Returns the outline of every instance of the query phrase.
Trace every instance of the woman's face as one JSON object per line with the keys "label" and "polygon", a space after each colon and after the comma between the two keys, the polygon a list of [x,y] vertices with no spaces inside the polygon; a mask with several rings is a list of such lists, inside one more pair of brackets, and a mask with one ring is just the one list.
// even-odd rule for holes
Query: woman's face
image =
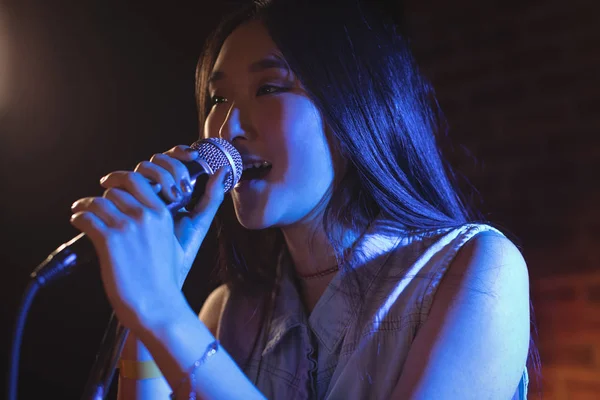
{"label": "woman's face", "polygon": [[261,229],[271,227],[283,227],[298,223],[320,214],[322,207],[317,207],[327,194],[334,177],[333,161],[323,122],[318,111],[286,64],[263,25],[256,20],[239,26],[224,42],[213,69],[209,86],[209,94],[212,100],[212,108],[205,122],[204,137],[221,137],[231,142],[241,154],[245,165],[253,160],[267,161],[271,166],[266,175],[255,175],[259,179],[243,180],[231,191],[237,217],[242,225],[250,229]]}

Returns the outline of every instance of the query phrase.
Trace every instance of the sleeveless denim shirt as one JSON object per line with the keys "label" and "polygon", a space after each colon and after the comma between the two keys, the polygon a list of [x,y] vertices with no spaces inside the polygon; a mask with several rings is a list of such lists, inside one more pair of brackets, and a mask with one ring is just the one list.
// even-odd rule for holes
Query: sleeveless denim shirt
{"label": "sleeveless denim shirt", "polygon": [[[356,299],[351,299],[347,286],[342,285],[343,279],[351,279],[340,271],[331,281],[308,317],[295,285],[291,263],[285,256],[280,258],[280,283],[271,298],[243,296],[232,293],[227,294],[221,313],[221,319],[217,334],[223,346],[249,378],[268,399],[388,399],[400,378],[410,347],[416,335],[428,316],[436,290],[449,265],[461,247],[477,234],[486,231],[501,233],[489,226],[472,224],[453,229],[439,230],[428,234],[402,238],[398,235],[382,234],[371,228],[358,248],[364,261],[355,270],[363,295],[358,308]],[[526,400],[529,375],[524,364],[522,378],[511,400]],[[275,307],[264,307],[272,303]]]}

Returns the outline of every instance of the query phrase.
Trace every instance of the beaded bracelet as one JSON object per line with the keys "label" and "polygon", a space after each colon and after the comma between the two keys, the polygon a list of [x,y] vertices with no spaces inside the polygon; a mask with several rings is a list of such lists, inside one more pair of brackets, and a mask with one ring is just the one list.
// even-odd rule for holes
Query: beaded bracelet
{"label": "beaded bracelet", "polygon": [[207,346],[206,350],[200,358],[189,368],[187,373],[181,380],[175,388],[175,390],[171,393],[170,398],[172,400],[176,399],[176,395],[182,387],[185,382],[189,381],[190,390],[187,398],[190,400],[196,400],[196,393],[194,392],[195,380],[195,372],[197,368],[205,362],[212,356],[216,353],[219,347],[219,341],[215,340]]}

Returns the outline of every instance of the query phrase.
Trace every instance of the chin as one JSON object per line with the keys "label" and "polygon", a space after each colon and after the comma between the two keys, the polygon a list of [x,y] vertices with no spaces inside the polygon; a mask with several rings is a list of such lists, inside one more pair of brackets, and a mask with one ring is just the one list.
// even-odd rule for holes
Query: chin
{"label": "chin", "polygon": [[246,213],[241,210],[236,209],[236,216],[239,223],[245,228],[251,230],[260,230],[269,228],[274,225],[269,223],[268,222],[261,213],[251,213],[253,212]]}
{"label": "chin", "polygon": [[266,229],[271,227],[271,225],[264,223],[261,221],[256,221],[240,220],[238,219],[239,223],[245,228],[249,230],[261,230]]}

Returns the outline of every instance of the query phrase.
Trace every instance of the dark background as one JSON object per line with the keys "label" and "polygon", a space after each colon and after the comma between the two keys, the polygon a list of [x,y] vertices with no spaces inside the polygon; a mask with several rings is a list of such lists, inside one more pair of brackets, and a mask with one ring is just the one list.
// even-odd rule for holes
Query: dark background
{"label": "dark background", "polygon": [[[490,220],[504,228],[521,247],[529,265],[534,305],[539,310],[540,346],[545,367],[545,398],[590,398],[580,388],[588,388],[590,393],[599,393],[600,349],[600,288],[598,244],[600,227],[598,171],[600,166],[599,112],[600,29],[597,25],[598,3],[591,1],[474,1],[417,0],[392,3],[405,14],[406,28],[412,38],[415,55],[433,84],[448,118],[453,146],[446,146],[445,153],[462,174],[480,191],[471,198]],[[15,312],[31,271],[60,244],[78,234],[68,223],[71,203],[79,197],[102,194],[97,180],[111,170],[133,168],[138,162],[175,145],[193,142],[199,135],[193,94],[195,65],[205,37],[234,2],[194,1],[166,3],[123,1],[71,1],[13,0],[0,3],[0,153],[2,180],[2,227],[5,235],[0,249],[5,275],[0,281],[2,320],[0,357],[4,373]],[[90,266],[38,294],[29,316],[21,352],[20,397],[78,398],[88,375],[110,313],[96,269]],[[194,309],[199,307],[210,286],[199,262],[185,288]]]}
{"label": "dark background", "polygon": [[[94,1],[25,1],[6,2],[0,9],[9,54],[0,54],[8,59],[8,98],[0,108],[2,195],[2,225],[5,237],[0,250],[5,274],[1,281],[2,307],[2,371],[7,370],[8,346],[17,306],[31,272],[54,248],[78,234],[69,224],[70,204],[79,197],[102,194],[98,179],[112,170],[133,168],[138,162],[178,144],[189,144],[198,138],[198,130],[194,96],[194,71],[203,41],[229,4],[217,6],[205,1],[177,2],[177,6],[167,6],[164,2]],[[96,268],[90,266],[40,292],[33,305],[27,322],[21,354],[20,397],[28,399],[43,395],[47,398],[76,399],[81,394],[110,314]],[[201,275],[190,301],[196,309],[206,294]]]}

